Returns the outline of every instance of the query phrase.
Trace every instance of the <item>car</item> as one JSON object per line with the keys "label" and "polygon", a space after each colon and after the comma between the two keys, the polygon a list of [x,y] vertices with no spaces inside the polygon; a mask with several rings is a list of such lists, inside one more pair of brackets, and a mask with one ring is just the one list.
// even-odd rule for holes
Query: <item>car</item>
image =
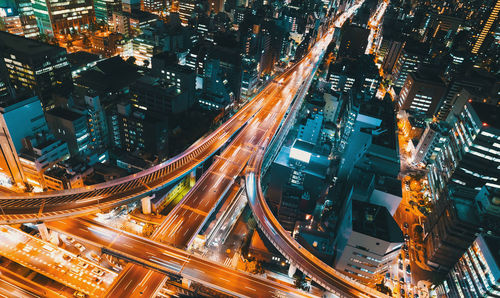
{"label": "car", "polygon": [[419,296],[416,292],[414,295],[414,298],[419,298]]}
{"label": "car", "polygon": [[90,254],[90,258],[91,258],[97,262],[100,262],[101,258],[99,255],[94,252],[91,252]]}
{"label": "car", "polygon": [[408,250],[408,246],[409,245],[405,244],[404,243],[403,250],[407,252]]}
{"label": "car", "polygon": [[87,295],[80,291],[75,291],[73,294],[74,297],[79,298],[85,298],[86,296]]}
{"label": "car", "polygon": [[401,292],[401,296],[404,297],[405,295],[405,291],[402,287],[400,291]]}
{"label": "car", "polygon": [[399,254],[399,260],[402,260],[403,259],[402,254]]}
{"label": "car", "polygon": [[399,281],[402,283],[404,283],[404,277],[401,277]]}
{"label": "car", "polygon": [[73,243],[75,241],[74,238],[68,236],[67,238],[66,236],[66,240],[71,243]]}
{"label": "car", "polygon": [[404,224],[404,228],[407,229],[409,228],[409,225],[406,221]]}
{"label": "car", "polygon": [[70,271],[75,274],[78,274],[80,271],[80,269],[76,266],[71,266]]}
{"label": "car", "polygon": [[83,252],[85,249],[85,248],[81,243],[76,243],[74,246],[79,250],[81,251],[79,252]]}
{"label": "car", "polygon": [[83,261],[79,261],[78,263],[78,267],[79,266],[83,268],[87,268],[88,267],[88,263],[87,263]]}
{"label": "car", "polygon": [[93,273],[97,276],[103,276],[105,273],[106,272],[98,268],[94,268],[92,271],[92,273]]}
{"label": "car", "polygon": [[409,259],[409,253],[407,252],[405,252],[405,258],[408,259]]}
{"label": "car", "polygon": [[63,254],[62,258],[67,261],[69,261],[73,258],[72,257],[66,254]]}
{"label": "car", "polygon": [[406,272],[407,274],[411,274],[411,269],[410,265],[407,265],[406,268]]}
{"label": "car", "polygon": [[399,262],[399,269],[402,270],[403,270],[403,266],[402,262]]}
{"label": "car", "polygon": [[405,234],[404,237],[405,241],[409,241],[410,238],[408,234]]}

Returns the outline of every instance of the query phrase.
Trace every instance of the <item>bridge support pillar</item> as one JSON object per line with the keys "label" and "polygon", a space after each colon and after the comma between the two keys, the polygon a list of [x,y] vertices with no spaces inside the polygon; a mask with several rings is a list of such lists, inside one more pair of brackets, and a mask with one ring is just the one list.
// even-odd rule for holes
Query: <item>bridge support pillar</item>
{"label": "bridge support pillar", "polygon": [[296,266],[295,266],[291,264],[290,264],[288,272],[288,276],[291,277],[293,277],[297,269]]}
{"label": "bridge support pillar", "polygon": [[183,287],[188,288],[186,289],[190,288],[191,282],[192,281],[185,278],[182,278],[182,283]]}
{"label": "bridge support pillar", "polygon": [[142,213],[145,214],[151,214],[151,196],[147,196],[141,199],[142,209]]}
{"label": "bridge support pillar", "polygon": [[192,170],[190,174],[188,179],[190,179],[189,183],[191,188],[192,187],[195,185],[196,181],[196,170]]}
{"label": "bridge support pillar", "polygon": [[51,237],[50,236],[49,232],[45,224],[46,223],[40,223],[42,224],[38,224],[37,227],[39,231],[40,235],[42,239],[43,240],[49,242]]}

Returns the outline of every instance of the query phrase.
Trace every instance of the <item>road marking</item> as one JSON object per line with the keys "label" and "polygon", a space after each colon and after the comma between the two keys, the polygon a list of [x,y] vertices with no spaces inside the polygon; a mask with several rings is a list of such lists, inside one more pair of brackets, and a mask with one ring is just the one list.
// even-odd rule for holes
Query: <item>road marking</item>
{"label": "road marking", "polygon": [[245,287],[246,288],[254,291],[258,291],[256,289],[246,286]]}
{"label": "road marking", "polygon": [[198,214],[206,217],[207,215],[208,217],[208,213],[198,209],[196,209],[186,205],[182,205],[181,208],[183,208]]}

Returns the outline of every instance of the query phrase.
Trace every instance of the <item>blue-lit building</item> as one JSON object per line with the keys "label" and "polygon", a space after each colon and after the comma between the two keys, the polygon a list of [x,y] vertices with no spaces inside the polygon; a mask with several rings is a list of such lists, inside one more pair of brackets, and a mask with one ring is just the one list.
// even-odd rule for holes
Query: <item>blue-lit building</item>
{"label": "blue-lit building", "polygon": [[437,287],[436,292],[440,295],[445,295],[448,297],[496,297],[500,296],[500,257],[499,253],[500,247],[500,237],[483,234],[478,236],[447,275],[445,280]]}
{"label": "blue-lit building", "polygon": [[65,141],[68,145],[72,157],[81,156],[81,157],[86,156],[89,152],[90,139],[90,135],[87,124],[87,118],[86,114],[81,113],[75,110],[57,107],[46,112],[46,117],[49,128],[57,138]]}
{"label": "blue-lit building", "polygon": [[449,116],[450,130],[447,139],[436,146],[427,166],[430,185],[434,193],[439,194],[447,186],[453,192],[472,199],[484,185],[495,188],[500,188],[500,124],[499,120],[500,108],[486,104],[473,102],[467,102],[460,111]]}

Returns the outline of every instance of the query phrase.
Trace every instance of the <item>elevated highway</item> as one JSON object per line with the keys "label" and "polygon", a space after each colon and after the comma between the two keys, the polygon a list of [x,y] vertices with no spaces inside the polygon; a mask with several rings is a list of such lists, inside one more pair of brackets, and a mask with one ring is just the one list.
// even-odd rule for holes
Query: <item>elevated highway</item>
{"label": "elevated highway", "polygon": [[60,221],[47,223],[48,228],[91,243],[95,246],[99,247],[105,252],[131,261],[140,265],[131,266],[143,268],[148,275],[148,279],[142,279],[140,270],[129,271],[125,268],[125,273],[129,272],[125,279],[119,279],[111,291],[107,293],[106,297],[150,297],[147,293],[152,293],[159,282],[167,275],[184,277],[189,280],[201,283],[207,286],[238,297],[310,297],[303,292],[279,283],[227,267],[221,264],[207,260],[182,250],[135,235],[108,227],[90,220],[79,218],[70,218]]}
{"label": "elevated highway", "polygon": [[[232,117],[213,132],[191,146],[184,152],[160,164],[138,173],[107,182],[81,188],[49,192],[20,194],[16,193],[0,195],[0,224],[9,224],[60,219],[66,217],[83,215],[126,203],[143,197],[159,189],[175,183],[195,169],[220,149],[264,106],[268,105],[276,92],[276,85],[272,81],[250,102],[240,110]],[[275,81],[280,80],[294,72],[298,66],[297,63],[275,79]]]}

